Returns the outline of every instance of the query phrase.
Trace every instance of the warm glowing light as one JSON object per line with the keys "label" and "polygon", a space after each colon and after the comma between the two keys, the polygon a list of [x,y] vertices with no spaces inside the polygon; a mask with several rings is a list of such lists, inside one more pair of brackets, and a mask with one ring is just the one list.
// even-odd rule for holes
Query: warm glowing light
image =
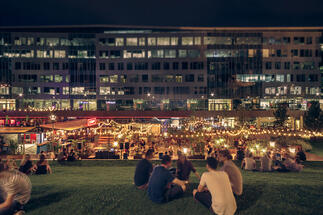
{"label": "warm glowing light", "polygon": [[268,144],[270,144],[270,147],[274,148],[275,146],[275,142],[272,141]]}
{"label": "warm glowing light", "polygon": [[295,148],[291,148],[290,146],[289,150],[291,153],[295,153],[296,151],[296,149]]}
{"label": "warm glowing light", "polygon": [[118,142],[114,141],[116,142],[113,142],[113,146],[116,147],[118,146]]}
{"label": "warm glowing light", "polygon": [[183,148],[184,155],[185,154],[189,153],[188,152],[188,148]]}

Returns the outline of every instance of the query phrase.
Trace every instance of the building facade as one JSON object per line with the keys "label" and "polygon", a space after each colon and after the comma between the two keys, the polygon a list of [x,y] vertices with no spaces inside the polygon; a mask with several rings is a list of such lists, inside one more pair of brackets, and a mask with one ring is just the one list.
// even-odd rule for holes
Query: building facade
{"label": "building facade", "polygon": [[160,27],[116,26],[99,25],[95,26],[10,27],[0,27],[0,110],[45,110],[49,109],[64,110],[205,110],[212,111],[242,109],[272,109],[279,103],[288,103],[290,109],[306,110],[310,101],[319,101],[321,97],[323,64],[322,63],[323,39],[322,35],[323,27],[282,27],[236,28]]}

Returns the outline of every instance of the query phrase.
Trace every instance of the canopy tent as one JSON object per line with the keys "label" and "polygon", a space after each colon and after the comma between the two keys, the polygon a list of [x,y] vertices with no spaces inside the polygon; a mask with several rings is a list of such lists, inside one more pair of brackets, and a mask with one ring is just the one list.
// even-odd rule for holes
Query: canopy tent
{"label": "canopy tent", "polygon": [[0,130],[0,134],[16,134],[25,133],[29,131],[30,131],[36,127],[1,127]]}
{"label": "canopy tent", "polygon": [[46,128],[53,129],[70,131],[75,130],[92,126],[97,124],[97,123],[96,119],[82,119],[78,120],[68,121],[62,122],[58,122],[49,124],[45,124],[41,125],[41,127]]}

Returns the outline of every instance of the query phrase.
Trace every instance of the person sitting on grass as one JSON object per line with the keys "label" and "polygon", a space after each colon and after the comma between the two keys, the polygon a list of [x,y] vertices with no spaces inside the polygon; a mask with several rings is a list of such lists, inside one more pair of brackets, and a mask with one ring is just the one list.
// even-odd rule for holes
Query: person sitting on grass
{"label": "person sitting on grass", "polygon": [[284,162],[283,163],[287,170],[289,171],[296,172],[300,172],[303,168],[304,166],[300,164],[297,163],[295,159],[294,159],[288,154],[286,154],[286,157]]}
{"label": "person sitting on grass", "polygon": [[9,170],[17,170],[18,168],[17,164],[16,163],[15,159],[10,159],[8,158],[6,163],[8,171]]}
{"label": "person sitting on grass", "polygon": [[0,173],[0,215],[13,215],[24,214],[23,210],[23,206],[29,201],[31,192],[31,184],[30,180],[28,176],[18,171],[5,171]]}
{"label": "person sitting on grass", "polygon": [[243,191],[243,185],[242,181],[243,181],[241,173],[238,167],[233,163],[231,154],[230,154],[228,150],[221,150],[219,153],[219,161],[223,162],[223,167],[222,165],[221,171],[225,171],[228,174],[232,188],[233,193],[237,195],[241,195]]}
{"label": "person sitting on grass", "polygon": [[261,164],[260,169],[260,171],[267,172],[271,172],[272,170],[272,159],[270,157],[270,152],[267,152],[260,160]]}
{"label": "person sitting on grass", "polygon": [[23,173],[27,174],[27,175],[32,173],[33,167],[32,161],[30,160],[30,156],[31,155],[28,154],[24,155],[23,159],[20,164],[19,171]]}
{"label": "person sitting on grass", "polygon": [[65,148],[62,150],[61,151],[58,155],[57,157],[57,161],[60,163],[63,163],[66,159],[66,149]]}
{"label": "person sitting on grass", "polygon": [[40,158],[36,165],[34,166],[35,172],[35,174],[39,174],[37,175],[44,174],[51,174],[52,172],[52,171],[44,155],[40,155]]}
{"label": "person sitting on grass", "polygon": [[256,162],[253,158],[252,153],[248,153],[246,157],[243,160],[241,164],[241,169],[247,170],[251,171],[256,169]]}
{"label": "person sitting on grass", "polygon": [[148,195],[150,199],[151,200],[156,203],[161,203],[168,202],[174,199],[178,198],[184,193],[186,189],[185,182],[182,181],[176,178],[172,175],[168,169],[171,167],[172,163],[171,158],[167,155],[166,155],[162,157],[162,164],[159,166],[155,167],[152,173],[148,183]]}
{"label": "person sitting on grass", "polygon": [[143,159],[140,161],[138,163],[136,167],[134,178],[134,182],[138,189],[147,189],[148,185],[149,178],[153,170],[153,166],[151,162],[150,161],[153,157],[153,151],[152,149],[148,149],[145,155],[145,159]]}
{"label": "person sitting on grass", "polygon": [[193,190],[193,196],[194,198],[216,214],[227,215],[233,215],[237,208],[235,199],[232,190],[229,178],[226,172],[222,171],[217,171],[218,161],[212,157],[207,158],[207,163],[206,167],[208,172],[203,173],[198,188]]}
{"label": "person sitting on grass", "polygon": [[75,161],[76,160],[74,151],[72,148],[69,154],[68,153],[67,161]]}
{"label": "person sitting on grass", "polygon": [[191,171],[195,174],[198,179],[200,179],[200,177],[198,173],[194,167],[191,161],[187,160],[187,157],[183,154],[179,154],[179,158],[177,162],[177,166],[176,173],[177,178],[188,183],[189,178]]}

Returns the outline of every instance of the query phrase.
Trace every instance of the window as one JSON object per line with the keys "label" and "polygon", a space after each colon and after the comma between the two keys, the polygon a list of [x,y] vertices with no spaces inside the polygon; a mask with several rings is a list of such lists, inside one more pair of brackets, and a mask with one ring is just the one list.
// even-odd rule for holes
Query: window
{"label": "window", "polygon": [[201,45],[201,37],[194,37],[194,45]]}
{"label": "window", "polygon": [[66,56],[66,51],[64,50],[54,50],[54,58],[65,58]]}
{"label": "window", "polygon": [[304,37],[294,37],[294,44],[304,44]]}
{"label": "window", "polygon": [[15,70],[21,70],[21,62],[15,62]]}
{"label": "window", "polygon": [[282,41],[284,44],[289,44],[290,42],[290,37],[284,37],[283,36]]}
{"label": "window", "polygon": [[199,58],[200,56],[200,50],[196,50],[195,49],[191,50],[188,50],[187,55],[189,58]]}
{"label": "window", "polygon": [[105,64],[106,63],[100,63],[99,66],[99,68],[101,71],[106,69]]}
{"label": "window", "polygon": [[178,73],[175,77],[176,82],[178,83],[182,83],[183,79],[182,75],[178,75]]}
{"label": "window", "polygon": [[63,82],[63,76],[61,75],[55,75],[54,77],[54,81],[57,83],[59,83]]}
{"label": "window", "polygon": [[312,44],[312,37],[306,37],[306,44]]}
{"label": "window", "polygon": [[264,58],[268,58],[269,56],[269,49],[262,49],[262,55]]}
{"label": "window", "polygon": [[269,87],[265,88],[265,94],[271,95],[275,95],[276,93],[276,88],[274,87]]}
{"label": "window", "polygon": [[173,68],[172,66],[173,70],[178,70],[179,68],[179,63],[177,62],[173,62]]}
{"label": "window", "polygon": [[53,70],[59,70],[59,63],[53,63]]}
{"label": "window", "polygon": [[270,62],[266,62],[265,67],[266,65],[265,69],[266,67],[266,70],[271,70],[272,68],[272,63]]}
{"label": "window", "polygon": [[294,63],[293,61],[293,70],[299,70],[300,68],[300,63],[295,61]]}
{"label": "window", "polygon": [[[257,45],[261,44],[261,37],[237,37],[236,40],[236,44],[241,45],[245,44],[252,45]],[[228,45],[230,45],[229,43]]]}
{"label": "window", "polygon": [[108,59],[109,57],[108,51],[99,51],[99,57],[104,59]]}
{"label": "window", "polygon": [[316,74],[309,74],[308,79],[309,82],[318,82],[318,75]]}
{"label": "window", "polygon": [[47,50],[45,51],[41,50],[37,50],[36,54],[37,52],[37,57],[40,58],[52,58],[53,56],[53,51],[51,50]]}
{"label": "window", "polygon": [[148,63],[142,62],[136,62],[135,65],[135,70],[148,70]]}
{"label": "window", "polygon": [[186,58],[187,56],[187,50],[178,50],[179,54],[179,56],[177,57],[182,58]]}
{"label": "window", "polygon": [[204,82],[204,76],[205,75],[201,74],[199,75],[198,76],[197,81],[200,82]]}
{"label": "window", "polygon": [[188,70],[188,62],[182,62],[182,70]]}
{"label": "window", "polygon": [[280,70],[281,68],[281,62],[275,62],[275,68],[276,70]]}
{"label": "window", "polygon": [[49,46],[57,46],[59,43],[59,38],[47,38],[46,41],[46,45]]}
{"label": "window", "polygon": [[296,81],[299,82],[305,82],[305,74],[300,74],[296,75]]}
{"label": "window", "polygon": [[170,65],[169,62],[164,62],[163,65],[163,69],[165,70],[169,70],[170,69]]}
{"label": "window", "polygon": [[298,50],[296,49],[292,49],[291,51],[292,57],[298,56]]}
{"label": "window", "polygon": [[107,75],[100,75],[100,82],[103,83],[109,83],[109,76]]}
{"label": "window", "polygon": [[293,74],[287,74],[286,79],[287,82],[293,82]]}
{"label": "window", "polygon": [[314,70],[315,68],[315,62],[302,62],[300,66],[302,70]]}
{"label": "window", "polygon": [[111,88],[109,87],[100,87],[100,91],[99,94],[102,95],[110,95],[111,93]]}
{"label": "window", "polygon": [[152,70],[160,70],[160,66],[161,68],[160,63],[161,62],[156,62],[152,63]]}
{"label": "window", "polygon": [[139,38],[139,46],[145,46],[146,42],[144,37],[140,37],[142,38]]}
{"label": "window", "polygon": [[165,46],[166,45],[170,45],[170,38],[168,37],[158,37],[157,40],[157,45]]}
{"label": "window", "polygon": [[203,62],[191,62],[190,64],[190,68],[193,70],[202,70],[204,66],[203,67]]}
{"label": "window", "polygon": [[176,50],[164,50],[165,54],[165,58],[176,58]]}
{"label": "window", "polygon": [[171,37],[171,45],[173,46],[178,45],[178,37]]}
{"label": "window", "polygon": [[284,75],[281,75],[277,74],[276,77],[276,81],[279,82],[284,82]]}
{"label": "window", "polygon": [[121,56],[121,51],[119,50],[111,50],[110,53],[110,58],[120,58]]}
{"label": "window", "polygon": [[148,53],[148,58],[163,58],[164,56],[164,50],[149,50]]}
{"label": "window", "polygon": [[142,77],[142,82],[148,82],[148,74],[143,74]]}
{"label": "window", "polygon": [[133,64],[131,63],[127,63],[127,70],[133,70]]}
{"label": "window", "polygon": [[193,45],[193,37],[182,37],[182,45]]}
{"label": "window", "polygon": [[0,95],[9,95],[9,87],[0,87]]}
{"label": "window", "polygon": [[120,62],[118,64],[118,70],[120,71],[124,70],[124,63]]}
{"label": "window", "polygon": [[156,38],[154,37],[149,37],[147,38],[148,42],[148,45],[151,46],[156,46],[157,42],[156,43]]}
{"label": "window", "polygon": [[189,75],[185,75],[185,82],[194,82],[194,74],[187,74]]}
{"label": "window", "polygon": [[118,75],[110,75],[109,80],[110,78],[110,83],[118,83]]}
{"label": "window", "polygon": [[50,63],[49,62],[45,62],[43,65],[44,70],[50,70]]}
{"label": "window", "polygon": [[165,78],[165,82],[169,82],[168,83],[170,82],[174,82],[174,76],[172,75],[166,75]]}
{"label": "window", "polygon": [[109,70],[114,70],[114,63],[109,63]]}
{"label": "window", "polygon": [[297,95],[301,95],[302,89],[302,87],[300,86],[291,86],[290,89],[290,94]]}
{"label": "window", "polygon": [[129,46],[137,46],[138,42],[138,39],[136,38],[126,38],[126,45]]}
{"label": "window", "polygon": [[124,46],[124,38],[117,38],[115,39],[116,45],[117,46]]}
{"label": "window", "polygon": [[290,62],[284,62],[284,68],[285,70],[289,70],[290,68]]}
{"label": "window", "polygon": [[163,82],[163,76],[161,75],[152,75],[151,78],[151,82]]}
{"label": "window", "polygon": [[256,51],[258,50],[254,49],[248,49],[248,57],[255,57],[257,52]]}

